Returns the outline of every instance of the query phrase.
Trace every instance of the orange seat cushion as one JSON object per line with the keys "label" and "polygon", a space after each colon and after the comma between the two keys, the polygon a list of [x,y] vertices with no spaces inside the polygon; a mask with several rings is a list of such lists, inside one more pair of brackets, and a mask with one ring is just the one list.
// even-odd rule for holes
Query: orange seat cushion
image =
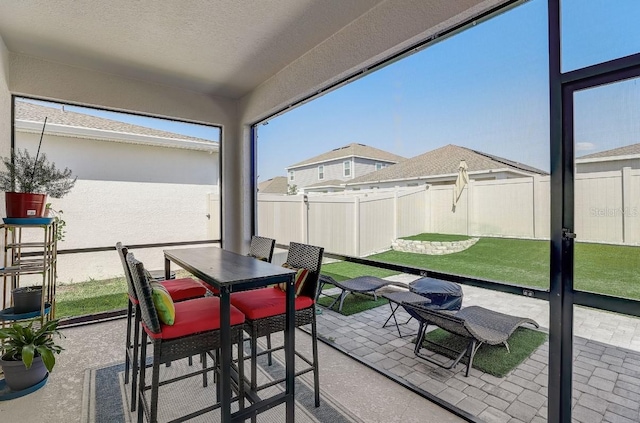
{"label": "orange seat cushion", "polygon": [[[144,324],[144,329],[151,338],[168,340],[178,338],[203,332],[211,331],[220,329],[220,300],[216,297],[204,297],[175,303],[175,319],[174,324],[170,326],[161,323],[161,333],[153,333]],[[244,314],[235,307],[231,305],[231,310],[230,321],[232,326],[243,324],[245,320]]]}
{"label": "orange seat cushion", "polygon": [[164,286],[169,293],[174,302],[195,298],[202,297],[206,294],[207,290],[203,284],[191,278],[183,278],[181,279],[174,279],[160,282],[160,284]]}
{"label": "orange seat cushion", "polygon": [[[235,293],[231,295],[231,304],[236,307],[249,319],[254,320],[278,315],[286,313],[286,294],[277,287],[268,287],[259,289]],[[295,309],[299,310],[311,307],[314,303],[312,298],[304,296],[300,296],[295,299]]]}

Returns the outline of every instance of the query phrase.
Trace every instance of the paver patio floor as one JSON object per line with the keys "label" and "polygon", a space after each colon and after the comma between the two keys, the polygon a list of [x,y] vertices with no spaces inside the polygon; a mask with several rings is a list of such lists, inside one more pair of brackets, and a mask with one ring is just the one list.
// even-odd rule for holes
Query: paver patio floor
{"label": "paver patio floor", "polygon": [[[319,334],[374,367],[393,374],[405,382],[447,402],[486,422],[528,422],[541,423],[546,421],[547,407],[548,343],[543,344],[527,359],[504,378],[497,378],[473,368],[469,377],[464,377],[464,365],[459,365],[452,371],[443,369],[414,356],[412,342],[419,326],[414,319],[400,328],[405,337],[400,338],[394,325],[381,327],[390,314],[389,305],[379,307],[346,317],[326,309],[318,317]],[[573,401],[573,421],[582,423],[605,422],[640,422],[640,319],[575,307]],[[549,324],[548,304],[544,301],[463,286],[464,294],[463,306],[478,305],[500,312],[533,318],[545,331]],[[416,277],[409,275],[398,275],[387,279],[409,282]],[[409,316],[400,308],[397,314],[399,322],[406,321]]]}

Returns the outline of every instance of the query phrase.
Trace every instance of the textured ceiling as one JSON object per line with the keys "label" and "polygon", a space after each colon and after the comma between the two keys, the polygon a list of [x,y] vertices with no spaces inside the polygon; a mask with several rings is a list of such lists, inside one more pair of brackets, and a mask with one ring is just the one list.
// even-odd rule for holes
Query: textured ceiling
{"label": "textured ceiling", "polygon": [[0,34],[9,51],[61,63],[189,89],[230,98],[238,98],[252,90],[290,63],[382,1],[376,0],[176,0],[169,1],[141,0],[80,1],[76,0],[22,0],[0,2]]}

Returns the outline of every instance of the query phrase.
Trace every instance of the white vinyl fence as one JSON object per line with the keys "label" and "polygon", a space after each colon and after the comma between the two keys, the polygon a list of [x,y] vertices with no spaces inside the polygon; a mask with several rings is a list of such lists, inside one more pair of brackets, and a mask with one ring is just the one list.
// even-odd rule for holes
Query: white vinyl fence
{"label": "white vinyl fence", "polygon": [[[426,232],[483,236],[512,237],[535,239],[548,239],[550,231],[550,176],[536,176],[505,180],[471,181],[465,188],[457,204],[453,207],[453,185],[443,185],[399,190],[394,192],[347,195],[283,196],[264,194],[258,195],[258,234],[276,239],[278,243],[303,242],[323,246],[327,251],[356,256],[362,256],[388,249],[394,239]],[[640,170],[626,168],[618,171],[577,174],[575,188],[575,230],[579,241],[633,245],[640,245]]]}

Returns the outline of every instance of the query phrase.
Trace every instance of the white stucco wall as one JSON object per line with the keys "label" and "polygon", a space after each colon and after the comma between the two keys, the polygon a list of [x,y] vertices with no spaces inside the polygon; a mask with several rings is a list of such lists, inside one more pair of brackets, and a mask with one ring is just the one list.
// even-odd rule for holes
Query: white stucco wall
{"label": "white stucco wall", "polygon": [[[55,162],[57,166],[70,168],[79,179],[105,181],[130,181],[181,184],[197,184],[217,186],[219,179],[219,157],[217,153],[184,149],[122,143],[81,138],[48,135],[45,131],[41,148],[42,152],[46,153],[49,160]],[[27,150],[33,154],[37,151],[40,134],[16,131],[16,147]]]}
{"label": "white stucco wall", "polygon": [[[41,151],[60,168],[69,167],[79,179],[71,193],[61,199],[49,199],[54,209],[63,211],[63,217],[67,224],[65,240],[59,244],[59,250],[111,246],[120,241],[126,244],[144,244],[208,239],[208,208],[209,194],[219,195],[218,153],[145,145],[139,145],[91,139],[48,135],[44,135]],[[121,273],[121,266],[113,254],[92,253],[67,256],[61,255],[58,267],[59,282],[80,281],[114,276]],[[35,154],[38,146],[39,134],[16,131],[16,146]]]}

